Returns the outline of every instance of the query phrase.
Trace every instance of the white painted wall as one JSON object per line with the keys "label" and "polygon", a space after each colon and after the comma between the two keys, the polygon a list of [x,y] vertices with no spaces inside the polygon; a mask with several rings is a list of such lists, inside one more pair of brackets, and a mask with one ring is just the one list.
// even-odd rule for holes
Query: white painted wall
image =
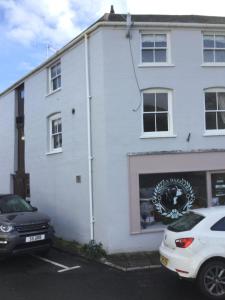
{"label": "white painted wall", "polygon": [[12,191],[13,184],[11,176],[14,172],[15,168],[15,127],[15,99],[14,92],[11,92],[0,98],[0,141],[1,139],[0,146],[0,194],[11,193]]}

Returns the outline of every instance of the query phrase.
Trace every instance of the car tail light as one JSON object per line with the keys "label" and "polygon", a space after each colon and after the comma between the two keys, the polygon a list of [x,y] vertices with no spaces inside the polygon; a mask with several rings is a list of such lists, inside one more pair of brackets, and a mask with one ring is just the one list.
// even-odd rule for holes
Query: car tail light
{"label": "car tail light", "polygon": [[194,240],[194,238],[180,238],[182,239],[177,239],[175,242],[177,247],[182,248],[186,248],[190,246]]}

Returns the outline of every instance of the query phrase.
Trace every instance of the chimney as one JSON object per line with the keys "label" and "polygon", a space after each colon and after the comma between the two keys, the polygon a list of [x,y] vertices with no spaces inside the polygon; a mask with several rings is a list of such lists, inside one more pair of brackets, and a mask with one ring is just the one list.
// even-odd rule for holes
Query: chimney
{"label": "chimney", "polygon": [[115,14],[114,8],[112,4],[111,6],[110,10],[110,14]]}

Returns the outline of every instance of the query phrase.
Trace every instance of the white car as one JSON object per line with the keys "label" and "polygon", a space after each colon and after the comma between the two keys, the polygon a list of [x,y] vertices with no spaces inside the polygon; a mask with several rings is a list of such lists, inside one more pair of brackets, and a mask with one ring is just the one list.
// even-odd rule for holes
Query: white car
{"label": "white car", "polygon": [[160,258],[162,265],[178,274],[182,278],[196,279],[202,292],[211,299],[225,299],[225,206],[217,206],[219,207],[205,208],[192,210],[176,221],[169,225],[165,231],[163,239],[160,248]]}

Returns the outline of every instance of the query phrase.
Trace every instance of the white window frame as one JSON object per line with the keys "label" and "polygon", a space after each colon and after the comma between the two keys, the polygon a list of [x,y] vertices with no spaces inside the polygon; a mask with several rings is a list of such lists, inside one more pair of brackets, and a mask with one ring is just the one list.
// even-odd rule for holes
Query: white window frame
{"label": "white window frame", "polygon": [[[139,66],[142,67],[149,67],[153,66],[156,67],[169,66],[173,66],[175,65],[171,64],[171,48],[170,37],[170,33],[165,31],[153,31],[149,32],[149,31],[147,32],[141,32],[140,35],[140,62]],[[143,62],[142,59],[142,37],[148,35],[166,35],[167,46],[165,47],[152,47],[148,49],[166,49],[166,61],[164,62]]]}
{"label": "white window frame", "polygon": [[[171,89],[164,88],[160,88],[154,89],[156,88],[152,88],[150,89],[144,90],[142,93],[142,102],[141,121],[142,122],[141,125],[142,131],[140,139],[141,138],[151,138],[170,137],[176,137],[175,133],[174,135],[173,124],[173,119],[172,106],[172,102],[173,94]],[[168,131],[162,131],[148,132],[144,132],[144,122],[143,117],[146,112],[144,112],[144,94],[146,94],[147,93],[167,93],[168,97],[168,112],[167,110],[168,116]]]}
{"label": "white window frame", "polygon": [[221,135],[225,135],[225,129],[206,129],[206,112],[225,112],[225,110],[217,110],[219,109],[213,110],[206,110],[205,103],[205,95],[208,91],[209,94],[211,92],[216,93],[216,98],[217,96],[217,94],[221,92],[224,93],[225,93],[225,88],[221,87],[219,88],[208,88],[204,90],[204,130],[205,128],[204,136],[210,136]]}
{"label": "white window frame", "polygon": [[[215,50],[219,49],[221,50],[225,50],[225,48],[216,48],[214,43],[214,47],[204,47],[204,36],[210,35],[214,36],[214,42],[216,36],[225,36],[225,32],[224,31],[212,32],[204,32],[206,31],[202,32],[202,66],[220,66],[224,67],[225,65],[225,61],[223,62],[216,62],[215,59]],[[214,50],[214,61],[212,62],[205,62],[204,59],[204,50]]]}
{"label": "white window frame", "polygon": [[[61,61],[58,61],[53,64],[49,66],[48,70],[49,84],[49,93],[53,93],[60,90],[61,89],[61,85],[62,83],[60,79],[60,86],[55,89],[53,89],[53,80],[60,77],[61,80]],[[60,73],[53,77],[51,75],[52,71],[51,73],[52,68],[57,67],[55,66],[60,65]]]}
{"label": "white window frame", "polygon": [[[53,153],[57,153],[62,152],[62,146],[57,148],[54,148],[53,141],[53,135],[55,135],[56,134],[52,134],[52,122],[56,120],[61,120],[61,129],[62,127],[62,118],[61,113],[56,113],[48,117],[48,121],[49,135],[49,139],[48,137],[49,143],[49,153],[47,154]],[[55,133],[57,134],[61,134],[62,136],[63,131],[59,132]]]}

